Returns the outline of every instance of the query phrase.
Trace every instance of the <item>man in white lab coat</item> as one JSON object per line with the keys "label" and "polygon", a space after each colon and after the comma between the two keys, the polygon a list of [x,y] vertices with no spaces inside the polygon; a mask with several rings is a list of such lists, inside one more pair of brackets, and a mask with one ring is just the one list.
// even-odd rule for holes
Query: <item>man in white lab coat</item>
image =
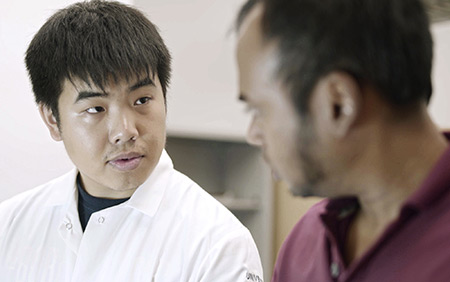
{"label": "man in white lab coat", "polygon": [[170,55],[154,25],[137,10],[116,2],[92,1],[73,5],[54,14],[35,35],[27,51],[25,60],[41,116],[53,139],[63,142],[68,154],[76,168],[59,178],[15,197],[0,204],[0,281],[78,281],[82,282],[91,281],[262,281],[262,270],[258,252],[250,233],[230,212],[187,177],[173,169],[172,161],[165,151],[166,91],[170,76]]}

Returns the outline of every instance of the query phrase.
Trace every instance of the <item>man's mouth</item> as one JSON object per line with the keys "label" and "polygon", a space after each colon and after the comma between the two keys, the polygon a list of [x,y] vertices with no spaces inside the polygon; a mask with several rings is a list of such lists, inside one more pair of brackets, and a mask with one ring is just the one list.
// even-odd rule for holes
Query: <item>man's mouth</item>
{"label": "man's mouth", "polygon": [[130,171],[136,169],[140,164],[144,156],[144,155],[132,152],[132,153],[121,154],[115,157],[111,160],[107,162],[110,165],[116,169],[122,171]]}

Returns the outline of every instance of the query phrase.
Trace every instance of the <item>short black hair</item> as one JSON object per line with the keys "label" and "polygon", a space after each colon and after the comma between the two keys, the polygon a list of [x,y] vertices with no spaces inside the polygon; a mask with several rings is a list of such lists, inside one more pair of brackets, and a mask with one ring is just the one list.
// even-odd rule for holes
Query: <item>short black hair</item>
{"label": "short black hair", "polygon": [[171,73],[171,56],[156,28],[141,12],[134,8],[118,2],[94,0],[89,2],[79,2],[58,11],[48,19],[33,38],[26,52],[25,60],[37,104],[42,103],[50,108],[59,124],[58,100],[62,91],[62,84],[65,79],[71,80],[76,77],[89,84],[93,83],[102,89],[112,80],[139,78],[146,75],[151,76],[158,75],[165,99]]}
{"label": "short black hair", "polygon": [[340,70],[351,74],[360,83],[364,83],[373,87],[391,104],[397,106],[409,105],[421,101],[428,103],[432,92],[431,76],[432,60],[432,39],[429,28],[429,23],[423,3],[419,0],[263,0],[264,6],[262,25],[263,35],[266,40],[278,42],[279,67],[277,75],[284,81],[300,114],[306,113],[308,109],[307,105],[313,88],[319,79],[331,71]]}

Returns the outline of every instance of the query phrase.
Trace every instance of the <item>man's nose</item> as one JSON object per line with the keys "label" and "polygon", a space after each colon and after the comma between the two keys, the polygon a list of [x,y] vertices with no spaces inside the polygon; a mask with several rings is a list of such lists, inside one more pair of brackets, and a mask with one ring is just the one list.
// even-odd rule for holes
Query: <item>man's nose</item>
{"label": "man's nose", "polygon": [[109,135],[109,139],[110,143],[117,145],[124,144],[129,141],[135,141],[139,135],[138,128],[137,130],[136,122],[135,118],[131,112],[127,110],[122,110],[117,112],[110,116]]}
{"label": "man's nose", "polygon": [[247,142],[251,145],[259,147],[262,146],[263,142],[263,136],[261,128],[259,122],[255,119],[257,118],[253,117],[248,128],[246,138]]}

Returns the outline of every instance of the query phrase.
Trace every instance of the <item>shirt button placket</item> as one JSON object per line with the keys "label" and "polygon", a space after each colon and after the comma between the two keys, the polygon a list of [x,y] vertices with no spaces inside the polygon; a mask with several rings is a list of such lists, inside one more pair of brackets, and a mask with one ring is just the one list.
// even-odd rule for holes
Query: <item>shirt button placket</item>
{"label": "shirt button placket", "polygon": [[102,216],[101,215],[98,219],[98,223],[101,224],[103,224],[105,222],[105,218]]}
{"label": "shirt button placket", "polygon": [[340,274],[340,268],[338,263],[334,262],[332,262],[330,266],[330,270],[331,276],[333,279],[339,278],[338,277]]}

